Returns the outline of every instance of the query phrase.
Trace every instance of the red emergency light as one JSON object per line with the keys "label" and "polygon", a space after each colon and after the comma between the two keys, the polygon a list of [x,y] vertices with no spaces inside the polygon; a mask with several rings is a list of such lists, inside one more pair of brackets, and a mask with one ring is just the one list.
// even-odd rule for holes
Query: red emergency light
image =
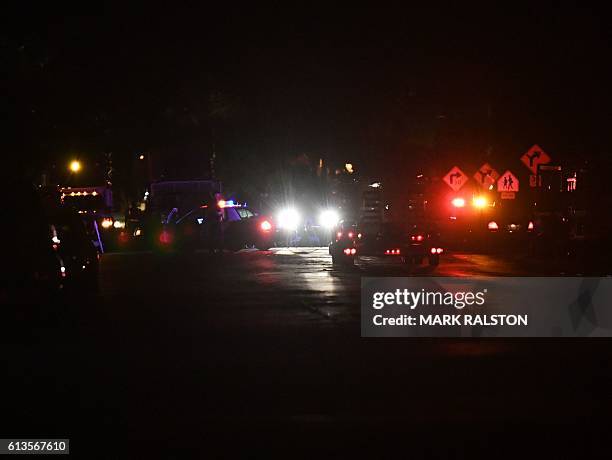
{"label": "red emergency light", "polygon": [[272,224],[267,220],[265,220],[261,222],[260,227],[262,231],[267,232],[271,230],[272,228]]}

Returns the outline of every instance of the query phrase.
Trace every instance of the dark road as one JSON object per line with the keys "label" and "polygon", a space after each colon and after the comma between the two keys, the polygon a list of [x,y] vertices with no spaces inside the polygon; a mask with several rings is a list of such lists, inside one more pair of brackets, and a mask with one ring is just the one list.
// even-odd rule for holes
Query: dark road
{"label": "dark road", "polygon": [[[76,450],[79,438],[95,438],[103,432],[108,443],[98,453],[105,458],[115,445],[124,452],[164,452],[168,459],[180,452],[198,452],[213,442],[228,447],[240,445],[293,447],[296,440],[309,439],[308,447],[358,438],[365,444],[351,443],[351,449],[372,448],[365,440],[393,434],[428,438],[441,427],[462,438],[480,433],[502,434],[506,426],[546,426],[569,427],[605,415],[610,401],[609,348],[603,341],[480,339],[360,339],[359,302],[361,276],[412,275],[492,276],[526,274],[523,264],[493,256],[461,254],[443,257],[440,267],[408,269],[400,265],[383,265],[373,260],[362,261],[354,268],[335,269],[325,249],[298,248],[258,252],[244,251],[219,257],[197,254],[187,257],[160,257],[150,253],[107,254],[102,258],[100,295],[77,306],[79,322],[67,324],[61,336],[47,331],[37,336],[45,347],[14,342],[4,347],[28,358],[12,364],[16,376],[21,371],[39,375],[31,383],[33,389],[45,378],[55,383],[41,399],[46,404],[65,408],[59,417],[47,414],[37,419],[40,431],[71,432]],[[141,444],[152,437],[159,440],[155,446]],[[22,422],[30,421],[28,414],[20,414]]]}

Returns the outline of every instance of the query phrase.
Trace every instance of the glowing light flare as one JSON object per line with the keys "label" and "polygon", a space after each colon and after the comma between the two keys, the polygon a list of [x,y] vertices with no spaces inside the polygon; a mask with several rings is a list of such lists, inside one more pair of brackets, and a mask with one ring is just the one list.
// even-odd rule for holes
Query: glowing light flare
{"label": "glowing light flare", "polygon": [[82,168],[82,167],[81,163],[77,160],[70,161],[69,168],[71,172],[75,173],[79,172]]}
{"label": "glowing light flare", "polygon": [[105,229],[107,229],[113,226],[113,220],[109,218],[104,218],[101,223],[101,226]]}
{"label": "glowing light flare", "polygon": [[529,231],[533,231],[534,229],[534,224],[531,220],[528,224],[527,230]]}
{"label": "glowing light flare", "polygon": [[451,202],[454,207],[461,208],[465,207],[465,199],[458,197],[456,198],[454,198]]}
{"label": "glowing light flare", "polygon": [[278,213],[277,226],[282,229],[293,231],[297,229],[300,222],[300,215],[295,209],[291,208],[287,208]]}
{"label": "glowing light flare", "polygon": [[476,198],[475,196],[472,203],[474,207],[479,208],[483,208],[487,206],[488,202],[485,196],[478,196]]}
{"label": "glowing light flare", "polygon": [[272,225],[268,220],[264,220],[260,225],[261,230],[262,230],[265,232],[267,232],[271,230],[272,229]]}
{"label": "glowing light flare", "polygon": [[336,211],[327,209],[321,212],[319,218],[319,222],[323,227],[327,228],[331,228],[337,225],[340,219],[338,214]]}
{"label": "glowing light flare", "polygon": [[499,229],[498,224],[494,221],[492,221],[488,223],[488,229],[492,231],[495,231]]}

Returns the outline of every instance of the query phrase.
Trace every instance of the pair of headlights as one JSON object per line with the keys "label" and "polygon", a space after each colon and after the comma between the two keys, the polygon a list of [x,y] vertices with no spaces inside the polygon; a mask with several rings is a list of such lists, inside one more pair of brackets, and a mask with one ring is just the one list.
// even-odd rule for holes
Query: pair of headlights
{"label": "pair of headlights", "polygon": [[[292,231],[296,230],[302,221],[302,217],[296,209],[292,208],[287,208],[280,211],[277,216],[277,227],[281,229]],[[333,210],[325,210],[320,213],[318,221],[321,226],[330,229],[337,225],[340,219],[339,214]]]}

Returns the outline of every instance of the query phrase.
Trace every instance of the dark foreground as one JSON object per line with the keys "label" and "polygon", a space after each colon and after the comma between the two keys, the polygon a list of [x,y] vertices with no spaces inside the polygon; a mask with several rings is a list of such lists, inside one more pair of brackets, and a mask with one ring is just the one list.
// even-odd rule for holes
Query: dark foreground
{"label": "dark foreground", "polygon": [[[28,328],[4,327],[2,354],[4,364],[3,437],[69,437],[75,458],[169,458],[230,456],[239,452],[253,457],[261,450],[283,450],[287,456],[377,456],[398,449],[404,458],[426,454],[462,456],[468,448],[495,457],[524,445],[523,455],[554,452],[581,455],[607,448],[601,435],[606,429],[612,395],[611,348],[608,340],[412,339],[361,339],[359,324],[359,292],[361,275],[407,275],[403,268],[378,266],[370,260],[353,269],[334,269],[325,249],[303,249],[247,252],[219,257],[198,254],[188,257],[157,257],[148,253],[110,254],[102,259],[100,295],[86,299],[82,297],[53,306],[67,310],[59,321]],[[412,275],[487,276],[554,274],[534,265],[506,257],[465,254],[445,257],[439,269],[419,268]]]}

